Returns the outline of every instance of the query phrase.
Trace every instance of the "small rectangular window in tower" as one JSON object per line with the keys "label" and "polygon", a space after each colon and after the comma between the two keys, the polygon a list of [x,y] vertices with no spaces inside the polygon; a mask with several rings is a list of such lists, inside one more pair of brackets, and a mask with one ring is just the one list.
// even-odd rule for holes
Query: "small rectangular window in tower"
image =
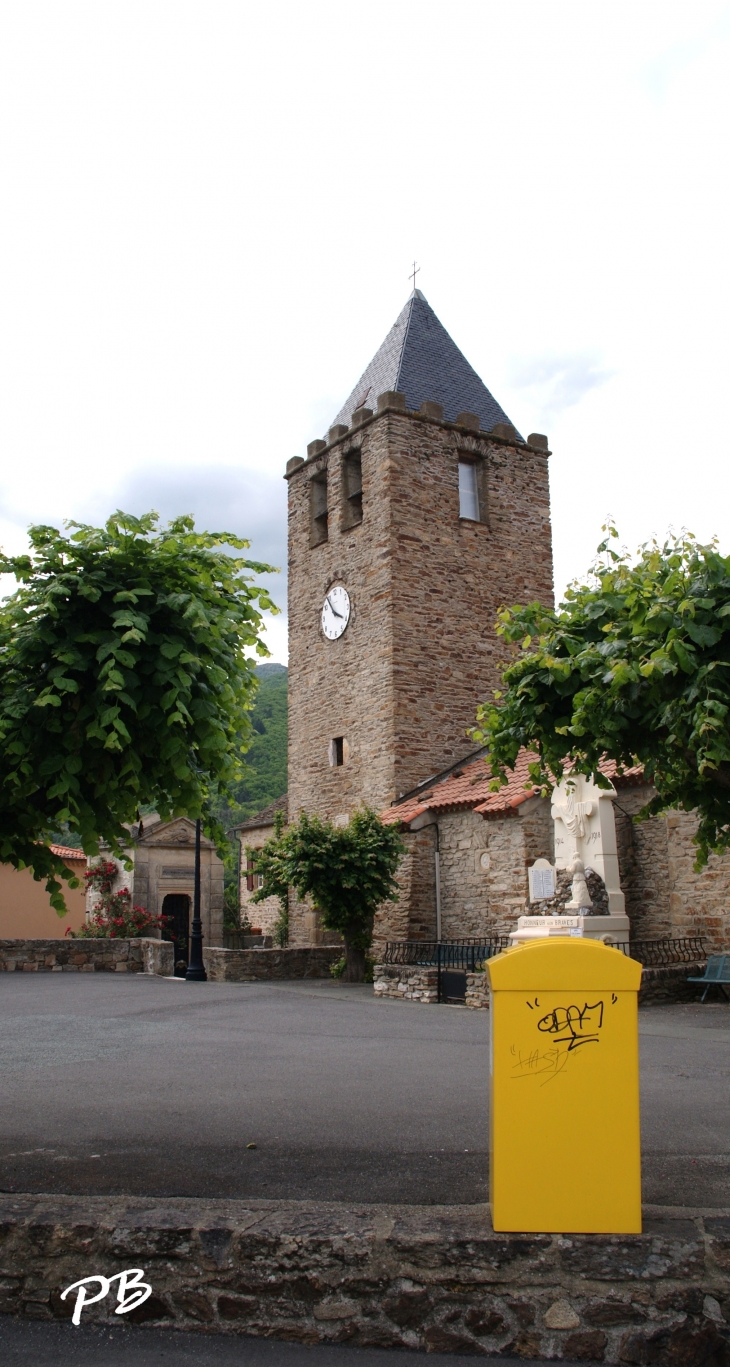
{"label": "small rectangular window in tower", "polygon": [[478,481],[478,475],[476,463],[472,461],[459,460],[458,466],[459,484],[459,514],[460,518],[476,521],[480,520]]}
{"label": "small rectangular window in tower", "polygon": [[359,524],[363,519],[362,480],[362,473],[361,454],[359,450],[353,450],[344,456],[342,466],[343,502],[341,526],[346,529]]}
{"label": "small rectangular window in tower", "polygon": [[344,763],[344,737],[336,737],[331,740],[329,750],[329,759],[331,767],[341,767]]}
{"label": "small rectangular window in tower", "polygon": [[314,476],[310,481],[310,546],[315,546],[327,540],[328,535],[327,475],[326,470]]}

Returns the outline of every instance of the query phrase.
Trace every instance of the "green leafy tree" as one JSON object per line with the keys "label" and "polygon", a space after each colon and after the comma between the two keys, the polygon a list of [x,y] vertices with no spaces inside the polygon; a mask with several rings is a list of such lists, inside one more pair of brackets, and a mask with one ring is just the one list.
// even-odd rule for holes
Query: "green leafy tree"
{"label": "green leafy tree", "polygon": [[624,768],[640,763],[657,793],[642,815],[677,808],[698,813],[697,868],[706,863],[710,851],[722,852],[730,846],[730,559],[721,555],[716,545],[702,546],[689,534],[644,546],[635,560],[615,548],[616,530],[610,524],[587,583],[571,585],[558,611],[536,604],[502,610],[497,631],[520,649],[503,672],[505,690],[479,709],[475,738],[486,743],[493,773],[501,783],[523,746],[537,754],[530,771],[535,782],[548,788],[570,767],[607,787],[598,765],[605,755]]}
{"label": "green leafy tree", "polygon": [[347,826],[340,827],[304,812],[288,830],[271,838],[261,850],[251,852],[256,871],[265,881],[252,900],[259,901],[268,896],[283,896],[292,885],[300,898],[310,897],[314,906],[321,914],[323,927],[342,935],[345,944],[346,966],[343,976],[346,981],[363,981],[366,973],[366,956],[372,941],[374,916],[378,906],[387,900],[398,900],[398,886],[394,875],[406,848],[396,827],[383,824],[376,812],[364,807],[353,814]]}
{"label": "green leafy tree", "polygon": [[[276,610],[265,590],[254,583],[249,572],[265,573],[270,567],[232,555],[225,548],[244,550],[249,543],[228,533],[198,533],[191,517],[180,517],[161,530],[155,513],[136,518],[118,511],[101,529],[73,523],[70,536],[46,525],[30,528],[31,555],[0,557],[0,571],[14,574],[21,586],[0,608],[0,860],[45,878],[55,908],[65,910],[57,876],[76,882],[64,864],[48,847],[54,832],[65,829],[79,838],[85,853],[97,853],[102,839],[119,855],[127,833],[123,824],[136,820],[140,809],[156,809],[164,820],[176,814],[203,815],[241,774],[243,753],[251,736],[250,711],[257,685],[250,651],[267,654],[261,639],[262,609]],[[225,835],[217,822],[208,820],[207,829],[221,842]]]}

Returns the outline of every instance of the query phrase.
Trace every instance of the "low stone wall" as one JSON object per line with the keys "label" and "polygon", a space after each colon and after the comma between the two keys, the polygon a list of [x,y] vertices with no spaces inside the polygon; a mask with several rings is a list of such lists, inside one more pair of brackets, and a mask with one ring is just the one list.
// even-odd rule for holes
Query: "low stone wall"
{"label": "low stone wall", "polygon": [[[377,997],[419,1002],[423,1004],[436,1004],[438,996],[437,969],[429,966],[381,964],[374,967],[374,992]],[[489,1006],[488,980],[485,973],[467,973],[465,1006],[472,1009],[483,1009]]]}
{"label": "low stone wall", "polygon": [[424,966],[380,964],[375,966],[373,972],[374,993],[376,997],[420,1002],[426,1004],[437,1003],[437,968]]}
{"label": "low stone wall", "polygon": [[698,1001],[703,990],[697,985],[687,981],[690,976],[694,977],[701,976],[704,972],[706,960],[695,964],[677,964],[659,968],[643,968],[639,997],[639,1006],[677,1002],[689,1002]]}
{"label": "low stone wall", "polygon": [[467,1008],[476,1009],[489,1009],[489,982],[488,975],[484,972],[466,973],[466,989],[465,1004]]}
{"label": "low stone wall", "polygon": [[49,972],[93,972],[97,971],[140,972],[171,975],[173,971],[173,945],[151,938],[125,939],[83,939],[63,938],[57,939],[0,940],[0,971]]}
{"label": "low stone wall", "polygon": [[[123,1319],[207,1332],[241,1333],[313,1343],[333,1343],[547,1359],[634,1364],[659,1363],[724,1366],[730,1355],[730,1213],[645,1207],[642,1236],[494,1234],[487,1205],[428,1207],[296,1202],[3,1195],[0,1199],[0,1311],[36,1319],[69,1319],[76,1293],[61,1301],[61,1291],[82,1278],[140,1267],[153,1295]],[[118,1323],[115,1283],[106,1299],[84,1309],[82,1322]]]}
{"label": "low stone wall", "polygon": [[174,975],[174,946],[171,942],[153,938],[142,938],[139,942],[142,948],[144,972],[148,974],[170,977]]}
{"label": "low stone wall", "polygon": [[342,958],[343,951],[341,947],[314,946],[310,947],[277,949],[257,948],[242,950],[231,950],[219,948],[204,948],[203,953],[204,964],[210,981],[230,981],[239,982],[305,978],[330,978],[330,965]]}
{"label": "low stone wall", "polygon": [[[428,1004],[437,1004],[437,968],[424,966],[380,964],[374,968],[374,991],[376,996]],[[643,968],[639,997],[639,1006],[646,1006],[671,1002],[698,1001],[702,988],[687,981],[690,976],[700,976],[704,970],[704,962],[695,964],[677,964],[659,968]],[[466,974],[466,1007],[472,1009],[489,1009],[488,975],[484,972]]]}

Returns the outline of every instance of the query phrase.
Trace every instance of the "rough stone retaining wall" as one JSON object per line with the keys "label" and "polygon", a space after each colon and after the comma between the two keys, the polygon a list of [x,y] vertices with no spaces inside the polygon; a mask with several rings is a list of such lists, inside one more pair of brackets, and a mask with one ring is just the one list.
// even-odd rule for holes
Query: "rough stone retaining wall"
{"label": "rough stone retaining wall", "polygon": [[373,972],[375,997],[387,997],[400,1000],[407,1000],[430,1004],[437,1002],[437,969],[425,966],[380,964],[375,966]]}
{"label": "rough stone retaining wall", "polygon": [[315,946],[306,948],[232,950],[213,948],[203,950],[204,964],[210,981],[232,981],[239,982],[302,978],[330,978],[330,965],[342,958],[343,952],[342,947]]}
{"label": "rough stone retaining wall", "polygon": [[[487,1206],[419,1207],[301,1202],[169,1200],[2,1195],[0,1199],[0,1310],[33,1318],[71,1318],[75,1293],[62,1302],[60,1292],[83,1277],[141,1267],[153,1295],[126,1319],[191,1329],[270,1336],[310,1343],[341,1343],[465,1353],[506,1353],[517,1357],[723,1367],[730,1357],[730,1213],[645,1207],[645,1233],[639,1236],[494,1234]],[[83,1320],[119,1323],[112,1294],[84,1311]]]}
{"label": "rough stone retaining wall", "polygon": [[[405,966],[385,964],[374,967],[374,992],[377,997],[420,1002],[424,1004],[436,1004],[438,995],[437,971],[435,967],[409,965]],[[474,1009],[483,1009],[489,1007],[489,991],[486,973],[467,973],[465,1006]]]}
{"label": "rough stone retaining wall", "polygon": [[663,968],[643,968],[639,1000],[639,1006],[672,1002],[689,1002],[698,1001],[704,989],[687,981],[690,976],[696,977],[703,975],[706,960],[693,964],[680,964],[670,965]]}
{"label": "rough stone retaining wall", "polygon": [[[437,1004],[437,969],[425,966],[380,964],[374,968],[374,992],[376,996],[428,1004]],[[686,981],[691,976],[700,976],[704,970],[704,962],[693,964],[676,964],[661,968],[643,968],[638,1005],[644,1006],[669,1002],[697,1001],[702,990],[698,985]],[[489,990],[487,973],[467,973],[465,1005],[471,1009],[489,1009]]]}
{"label": "rough stone retaining wall", "polygon": [[0,940],[0,971],[49,972],[90,972],[101,971],[144,972],[168,976],[173,974],[173,944],[150,938],[128,939],[83,939],[63,938],[57,939]]}
{"label": "rough stone retaining wall", "polygon": [[483,972],[467,973],[465,1003],[466,1007],[473,1009],[489,1009],[489,983],[487,974]]}

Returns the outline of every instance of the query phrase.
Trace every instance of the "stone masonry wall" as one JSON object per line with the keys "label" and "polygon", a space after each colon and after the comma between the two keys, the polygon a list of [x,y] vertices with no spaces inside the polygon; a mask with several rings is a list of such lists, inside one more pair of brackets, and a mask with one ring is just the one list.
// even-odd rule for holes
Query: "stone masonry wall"
{"label": "stone masonry wall", "polygon": [[[376,997],[430,1004],[438,1004],[437,969],[433,966],[377,964],[374,971],[374,993]],[[675,964],[662,968],[643,968],[638,1001],[640,1007],[665,1004],[671,1002],[691,1002],[698,1001],[703,988],[688,981],[689,977],[702,975],[705,960],[694,963]],[[490,1000],[488,975],[484,971],[466,972],[465,1007],[469,1009],[489,1009]]]}
{"label": "stone masonry wall", "polygon": [[669,938],[673,935],[670,912],[670,886],[667,829],[665,820],[657,817],[637,824],[632,818],[653,798],[654,790],[645,785],[621,788],[614,804],[621,887],[625,894],[627,915],[630,921],[632,937],[636,939]]}
{"label": "stone masonry wall", "polygon": [[[538,857],[552,857],[552,825],[548,800],[532,798],[520,806],[514,816],[488,821],[472,810],[438,814],[440,866],[442,936],[444,940],[478,936],[491,933],[506,934],[515,928],[516,918],[526,910],[528,891],[527,867]],[[397,935],[395,921],[379,917],[375,925],[389,931],[376,939],[376,945],[387,939],[435,939],[435,875],[434,870],[435,826],[429,826],[405,837],[409,845],[409,865],[399,871],[401,919],[407,907],[407,926]]]}
{"label": "stone masonry wall", "polygon": [[43,972],[144,972],[173,975],[173,945],[150,938],[128,939],[68,939],[57,940],[0,940],[0,971]]}
{"label": "stone masonry wall", "polygon": [[269,824],[261,827],[250,827],[239,833],[240,850],[239,902],[241,919],[246,918],[252,927],[258,927],[263,935],[273,935],[281,916],[281,906],[278,897],[269,897],[258,903],[252,901],[258,886],[257,875],[253,875],[254,888],[249,890],[248,883],[251,872],[248,867],[247,848],[259,850],[274,833],[274,826]]}
{"label": "stone masonry wall", "polygon": [[480,861],[488,852],[488,830],[482,817],[471,811],[439,814],[439,832],[442,939],[447,940],[480,935],[489,922],[489,872],[483,869]]}
{"label": "stone masonry wall", "polygon": [[730,949],[730,855],[711,855],[706,867],[698,873],[693,868],[696,850],[692,842],[697,826],[697,819],[690,813],[676,812],[638,822],[630,820],[653,798],[654,790],[646,785],[635,788],[620,789],[616,809],[621,884],[626,896],[626,908],[631,924],[633,939],[671,938],[702,935],[706,938],[705,950],[709,953]]}
{"label": "stone masonry wall", "polygon": [[228,981],[245,982],[301,978],[330,978],[330,965],[341,957],[343,950],[339,947],[316,946],[304,948],[231,950],[216,948],[203,948],[204,963],[210,982]]}
{"label": "stone masonry wall", "polygon": [[[632,819],[654,795],[651,787],[620,787],[615,810],[621,884],[634,940],[704,936],[706,953],[730,949],[730,855],[711,857],[704,871],[694,872],[696,819],[689,813],[672,813],[637,823]],[[528,910],[528,867],[538,858],[554,859],[553,830],[549,799],[535,798],[524,802],[513,815],[485,820],[474,811],[443,813],[438,818],[441,875],[442,937],[446,940],[492,933],[507,934],[516,928],[517,917]],[[408,906],[408,928],[385,939],[433,938],[433,931],[422,935],[421,928],[431,923],[434,880],[432,848],[418,847],[411,835],[410,864],[402,883],[401,914]]]}
{"label": "stone masonry wall", "polygon": [[389,940],[432,940],[436,938],[435,850],[436,846],[435,826],[428,826],[418,831],[401,833],[407,852],[400,864],[397,874],[399,889],[399,900],[386,902],[378,909],[374,925],[372,955],[377,958]]}
{"label": "stone masonry wall", "polygon": [[696,853],[692,840],[697,826],[696,818],[687,813],[671,813],[662,819],[666,822],[669,863],[670,887],[670,916],[673,933],[680,936],[702,934],[708,939],[705,948],[709,951],[730,949],[730,856],[711,855],[705,868],[698,873],[692,869]]}
{"label": "stone masonry wall", "polygon": [[[623,1236],[494,1234],[487,1206],[397,1206],[306,1202],[28,1196],[6,1194],[0,1198],[0,1311],[35,1319],[71,1319],[75,1294],[62,1301],[60,1292],[90,1274],[111,1277],[131,1267],[140,1268],[153,1294],[124,1320],[203,1332],[256,1335],[314,1344],[340,1344],[531,1359],[704,1367],[725,1367],[730,1359],[730,1223],[727,1213],[645,1207],[643,1235]],[[83,1310],[83,1321],[118,1326],[115,1282],[108,1297]]]}
{"label": "stone masonry wall", "polygon": [[[334,818],[347,816],[360,801],[381,809],[429,775],[450,765],[470,748],[465,730],[474,724],[476,706],[496,684],[500,648],[493,628],[501,604],[535,598],[552,602],[552,573],[546,452],[391,408],[344,435],[289,474],[289,802],[292,819],[301,808]],[[473,523],[459,518],[458,459],[462,451],[487,462],[488,520]],[[363,523],[343,529],[341,521],[342,459],[356,447],[362,456]],[[319,625],[325,592],[339,582],[350,594],[352,620],[338,641],[325,640]],[[329,539],[310,546],[310,479],[326,472],[329,504]],[[330,741],[339,735],[345,738],[345,763],[330,766]]]}
{"label": "stone masonry wall", "polygon": [[388,998],[405,1001],[415,1001],[424,1004],[437,1004],[437,968],[428,966],[379,964],[374,968],[374,995],[378,998]]}

